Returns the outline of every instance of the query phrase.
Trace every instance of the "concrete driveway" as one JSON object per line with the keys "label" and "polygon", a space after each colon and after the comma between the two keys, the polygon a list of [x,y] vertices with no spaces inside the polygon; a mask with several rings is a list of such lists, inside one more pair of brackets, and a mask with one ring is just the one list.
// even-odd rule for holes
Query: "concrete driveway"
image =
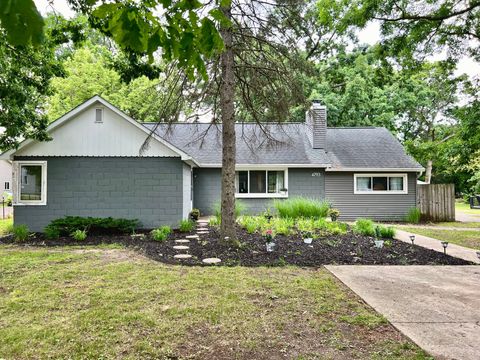
{"label": "concrete driveway", "polygon": [[377,311],[382,314],[398,329],[437,359],[480,359],[480,266],[327,266],[325,267]]}

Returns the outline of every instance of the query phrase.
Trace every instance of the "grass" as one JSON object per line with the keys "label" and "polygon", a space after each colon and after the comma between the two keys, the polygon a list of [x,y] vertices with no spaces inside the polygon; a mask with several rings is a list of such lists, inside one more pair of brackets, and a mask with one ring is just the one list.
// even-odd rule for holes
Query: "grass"
{"label": "grass", "polygon": [[325,201],[321,201],[300,197],[295,197],[284,200],[278,200],[274,201],[274,206],[278,214],[282,218],[289,218],[293,219],[302,218],[323,218],[327,217],[330,208],[330,204]]}
{"label": "grass", "polygon": [[148,260],[124,249],[106,248],[63,248],[41,249],[0,246],[0,355],[6,358],[100,358],[104,359],[189,358],[294,358],[298,359],[331,358],[424,359],[426,354],[400,334],[379,315],[366,305],[325,270],[301,269],[292,267],[274,268],[185,267],[165,265]]}
{"label": "grass", "polygon": [[455,204],[455,209],[471,215],[478,215],[479,219],[480,217],[480,210],[478,209],[471,209],[469,204],[466,203],[462,201],[457,201]]}
{"label": "grass", "polygon": [[476,230],[445,230],[432,228],[418,227],[402,227],[401,230],[402,230],[429,237],[431,237],[443,241],[447,241],[451,243],[475,249],[480,250],[480,231]]}
{"label": "grass", "polygon": [[7,234],[11,231],[13,224],[13,219],[11,218],[7,219],[0,219],[0,236],[3,236]]}
{"label": "grass", "polygon": [[428,223],[424,225],[435,227],[444,227],[463,228],[479,228],[480,230],[480,222],[440,222],[436,223]]}
{"label": "grass", "polygon": [[420,222],[421,218],[421,213],[419,208],[413,207],[409,209],[407,214],[405,218],[405,221],[408,223],[418,224]]}

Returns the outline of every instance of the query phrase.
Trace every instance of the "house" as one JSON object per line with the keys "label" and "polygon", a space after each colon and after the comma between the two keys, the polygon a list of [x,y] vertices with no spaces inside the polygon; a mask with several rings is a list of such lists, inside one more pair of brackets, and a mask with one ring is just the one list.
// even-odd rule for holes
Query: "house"
{"label": "house", "polygon": [[2,195],[11,194],[12,192],[11,186],[12,182],[12,165],[10,160],[0,160],[0,190],[2,193]]}
{"label": "house", "polygon": [[[25,223],[33,231],[41,231],[51,220],[68,215],[107,217],[138,218],[146,229],[165,224],[176,225],[181,218],[186,218],[192,207],[199,208],[203,214],[211,214],[216,203],[220,201],[221,185],[221,125],[190,123],[166,125],[139,123],[99,96],[95,96],[58,119],[47,127],[53,140],[46,142],[24,140],[17,149],[3,153],[1,159],[13,160],[14,220],[16,224]],[[273,124],[267,125],[237,124],[236,197],[242,199],[251,212],[263,211],[273,200],[301,196],[328,200],[341,211],[341,219],[352,220],[360,216],[383,220],[401,220],[410,208],[416,206],[416,179],[423,168],[406,154],[399,142],[384,128],[367,127],[359,128],[327,128],[326,108],[315,102],[308,112],[306,123]]]}

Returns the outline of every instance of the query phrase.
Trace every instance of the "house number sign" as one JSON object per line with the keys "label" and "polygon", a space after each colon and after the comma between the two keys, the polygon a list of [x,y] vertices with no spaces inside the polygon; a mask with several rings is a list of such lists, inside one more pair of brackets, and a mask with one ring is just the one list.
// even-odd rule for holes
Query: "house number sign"
{"label": "house number sign", "polygon": [[321,172],[313,172],[312,175],[312,177],[320,177],[322,175]]}

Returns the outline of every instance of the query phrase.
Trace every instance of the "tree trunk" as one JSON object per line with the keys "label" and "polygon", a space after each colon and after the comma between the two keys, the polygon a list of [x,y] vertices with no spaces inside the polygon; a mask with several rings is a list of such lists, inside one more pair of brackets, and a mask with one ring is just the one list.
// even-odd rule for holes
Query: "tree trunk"
{"label": "tree trunk", "polygon": [[432,160],[428,160],[427,162],[425,176],[425,182],[426,184],[430,184],[431,183],[432,165]]}
{"label": "tree trunk", "polygon": [[[221,25],[220,32],[223,39],[225,48],[221,55],[220,107],[222,126],[222,177],[221,181],[222,185],[221,190],[221,238],[227,243],[232,244],[236,243],[235,222],[235,172],[236,150],[234,95],[235,91],[234,68],[234,57],[232,45],[233,41],[232,36],[232,29],[230,25]],[[231,19],[231,6],[221,8],[227,19]]]}

